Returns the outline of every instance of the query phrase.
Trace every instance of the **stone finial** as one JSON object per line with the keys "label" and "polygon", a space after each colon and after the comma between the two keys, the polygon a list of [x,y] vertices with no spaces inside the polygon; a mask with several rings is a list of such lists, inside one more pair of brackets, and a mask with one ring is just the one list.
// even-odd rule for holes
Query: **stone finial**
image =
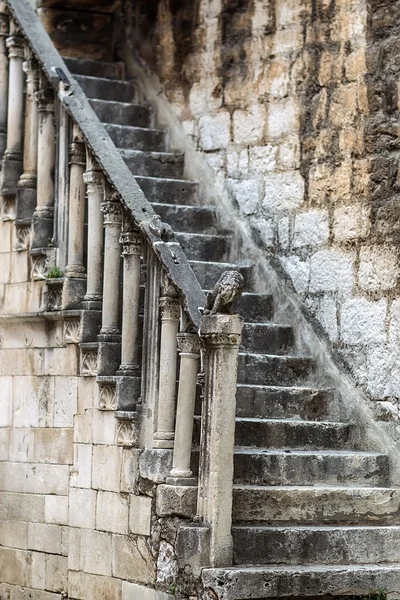
{"label": "stone finial", "polygon": [[159,216],[155,215],[149,220],[149,227],[151,232],[162,240],[162,241],[167,242],[174,240],[174,233],[171,227],[166,223],[161,220]]}
{"label": "stone finial", "polygon": [[204,310],[204,315],[211,314],[211,315],[219,313],[224,314],[231,314],[231,309],[234,301],[240,297],[243,291],[244,285],[244,277],[237,271],[224,271],[215,285],[213,290],[207,294],[206,306]]}

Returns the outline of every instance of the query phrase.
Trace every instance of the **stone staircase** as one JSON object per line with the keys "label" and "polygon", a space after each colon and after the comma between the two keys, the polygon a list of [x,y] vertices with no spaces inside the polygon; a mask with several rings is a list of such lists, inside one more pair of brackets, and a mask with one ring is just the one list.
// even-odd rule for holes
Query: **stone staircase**
{"label": "stone staircase", "polygon": [[239,270],[245,277],[247,290],[236,307],[245,320],[238,372],[233,521],[234,561],[233,567],[204,569],[202,573],[203,597],[212,600],[251,600],[285,596],[366,595],[382,588],[394,598],[400,598],[400,490],[391,488],[388,456],[373,451],[363,445],[363,433],[360,424],[346,422],[336,391],[318,388],[319,377],[311,357],[298,355],[295,349],[295,335],[290,325],[273,323],[273,301],[269,295],[258,294],[251,265],[237,264],[231,250],[234,232],[224,230],[219,226],[213,207],[202,204],[197,184],[183,179],[184,161],[182,155],[168,151],[167,132],[154,128],[151,108],[136,103],[137,93],[134,83],[125,81],[121,64],[102,64],[84,60],[66,59],[67,65],[78,81],[146,196],[162,219],[170,224],[204,290],[209,289],[225,269]]}

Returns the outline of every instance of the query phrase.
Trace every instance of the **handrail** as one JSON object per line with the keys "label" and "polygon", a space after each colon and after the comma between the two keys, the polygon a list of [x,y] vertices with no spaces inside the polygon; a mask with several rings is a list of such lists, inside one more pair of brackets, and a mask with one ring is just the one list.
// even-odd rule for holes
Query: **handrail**
{"label": "handrail", "polygon": [[31,47],[58,96],[60,101],[79,127],[96,160],[101,167],[137,226],[138,226],[158,257],[168,276],[182,296],[183,307],[196,329],[200,328],[201,315],[198,309],[205,305],[205,295],[178,242],[172,241],[163,241],[161,233],[152,228],[151,221],[157,215],[119,153],[107,132],[95,113],[82,89],[74,79],[34,10],[27,0],[5,0],[10,13],[21,28]]}

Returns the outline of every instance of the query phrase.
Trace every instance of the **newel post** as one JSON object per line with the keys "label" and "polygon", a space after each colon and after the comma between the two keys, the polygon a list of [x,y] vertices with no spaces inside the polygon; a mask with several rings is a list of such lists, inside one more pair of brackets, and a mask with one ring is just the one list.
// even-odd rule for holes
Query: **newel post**
{"label": "newel post", "polygon": [[210,314],[203,316],[200,333],[205,352],[204,362],[205,380],[201,437],[201,452],[199,474],[198,519],[210,529],[210,545],[209,552],[210,566],[221,567],[232,565],[232,538],[231,534],[232,514],[234,439],[235,433],[236,399],[238,353],[243,325],[243,319],[238,315]]}

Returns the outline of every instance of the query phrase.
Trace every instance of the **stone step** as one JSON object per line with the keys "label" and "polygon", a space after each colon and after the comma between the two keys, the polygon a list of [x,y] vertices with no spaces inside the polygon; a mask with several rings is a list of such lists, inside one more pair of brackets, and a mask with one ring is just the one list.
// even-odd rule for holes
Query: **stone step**
{"label": "stone step", "polygon": [[249,323],[245,323],[243,330],[241,348],[246,351],[253,352],[267,352],[271,354],[285,354],[294,345],[294,335],[292,327],[283,325],[267,323],[259,324]]}
{"label": "stone step", "polygon": [[241,266],[231,263],[204,261],[196,261],[190,260],[189,262],[199,282],[203,289],[212,289],[222,273],[228,270],[235,270],[240,272],[243,276],[245,281],[245,285],[247,289],[251,288],[252,276],[252,266]]}
{"label": "stone step", "polygon": [[316,564],[292,566],[248,567],[208,568],[202,570],[201,577],[203,588],[214,591],[212,597],[216,600],[266,600],[270,598],[296,598],[304,596],[310,598],[329,596],[360,597],[370,596],[380,590],[387,590],[390,594],[390,600],[400,599],[400,564],[372,564],[320,565]]}
{"label": "stone step", "polygon": [[127,148],[145,151],[157,151],[164,152],[166,143],[165,140],[165,131],[157,129],[126,126],[105,123],[104,126],[114,143],[119,148]]}
{"label": "stone step", "polygon": [[178,178],[182,176],[184,167],[184,156],[180,154],[165,152],[145,152],[133,150],[122,149],[121,152],[123,158],[133,175],[148,176],[164,176],[170,178]]}
{"label": "stone step", "polygon": [[288,523],[300,522],[304,524],[356,524],[389,525],[399,523],[400,515],[400,489],[373,487],[319,487],[307,486],[297,487],[289,486],[285,487],[235,486],[233,498],[233,522],[239,522],[250,521],[259,522],[263,521],[271,524],[275,522]]}
{"label": "stone step", "polygon": [[242,353],[240,351],[238,359],[238,383],[262,385],[285,386],[296,384],[308,378],[313,367],[313,363],[312,359],[308,357],[292,356],[283,356],[262,354]]}
{"label": "stone step", "polygon": [[129,103],[131,102],[135,102],[136,90],[135,82],[116,80],[111,83],[109,79],[97,77],[79,75],[75,75],[74,78],[78,83],[88,97],[91,98]]}
{"label": "stone step", "polygon": [[62,57],[65,63],[72,74],[94,77],[98,77],[109,79],[123,80],[125,76],[125,70],[124,63],[120,62],[111,63],[109,62],[101,62],[89,59],[72,58],[68,57]]}
{"label": "stone step", "polygon": [[234,549],[233,563],[237,565],[260,565],[285,564],[289,565],[326,563],[333,564],[393,563],[400,562],[400,526],[286,526],[278,527],[254,525],[250,526],[233,526],[232,530]]}
{"label": "stone step", "polygon": [[187,206],[171,204],[157,203],[152,202],[152,206],[161,219],[171,225],[175,232],[218,234],[218,229],[215,217],[215,213],[213,209],[208,207],[192,206]]}
{"label": "stone step", "polygon": [[335,406],[334,394],[330,391],[306,387],[286,387],[240,384],[237,387],[236,399],[237,405],[237,416],[261,418],[287,418],[311,420],[325,420]]}
{"label": "stone step", "polygon": [[142,189],[148,201],[152,203],[164,203],[168,205],[178,204],[179,205],[196,206],[199,202],[198,190],[199,188],[198,183],[190,181],[163,178],[143,177],[136,177],[136,180]]}
{"label": "stone step", "polygon": [[301,421],[277,419],[264,419],[236,418],[235,440],[236,446],[247,447],[256,447],[263,448],[332,450],[354,447],[355,443],[352,434],[354,425],[347,423]]}
{"label": "stone step", "polygon": [[247,322],[263,322],[271,320],[273,317],[274,306],[273,308],[273,296],[266,294],[261,294],[245,292],[238,301],[234,304],[234,310],[243,316]]}
{"label": "stone step", "polygon": [[229,250],[230,238],[223,236],[193,233],[177,233],[176,237],[184,251],[186,256],[190,260],[204,260],[209,259],[213,261],[225,260],[229,254]]}
{"label": "stone step", "polygon": [[112,123],[121,125],[125,125],[141,127],[149,127],[151,119],[151,112],[149,108],[145,106],[136,104],[113,101],[96,99],[91,99],[90,102],[99,119],[104,123]]}
{"label": "stone step", "polygon": [[350,485],[359,487],[382,486],[388,485],[389,479],[389,459],[387,455],[378,453],[346,450],[296,450],[262,449],[237,447],[235,451],[235,484],[246,485],[291,486],[329,485],[333,486]]}

